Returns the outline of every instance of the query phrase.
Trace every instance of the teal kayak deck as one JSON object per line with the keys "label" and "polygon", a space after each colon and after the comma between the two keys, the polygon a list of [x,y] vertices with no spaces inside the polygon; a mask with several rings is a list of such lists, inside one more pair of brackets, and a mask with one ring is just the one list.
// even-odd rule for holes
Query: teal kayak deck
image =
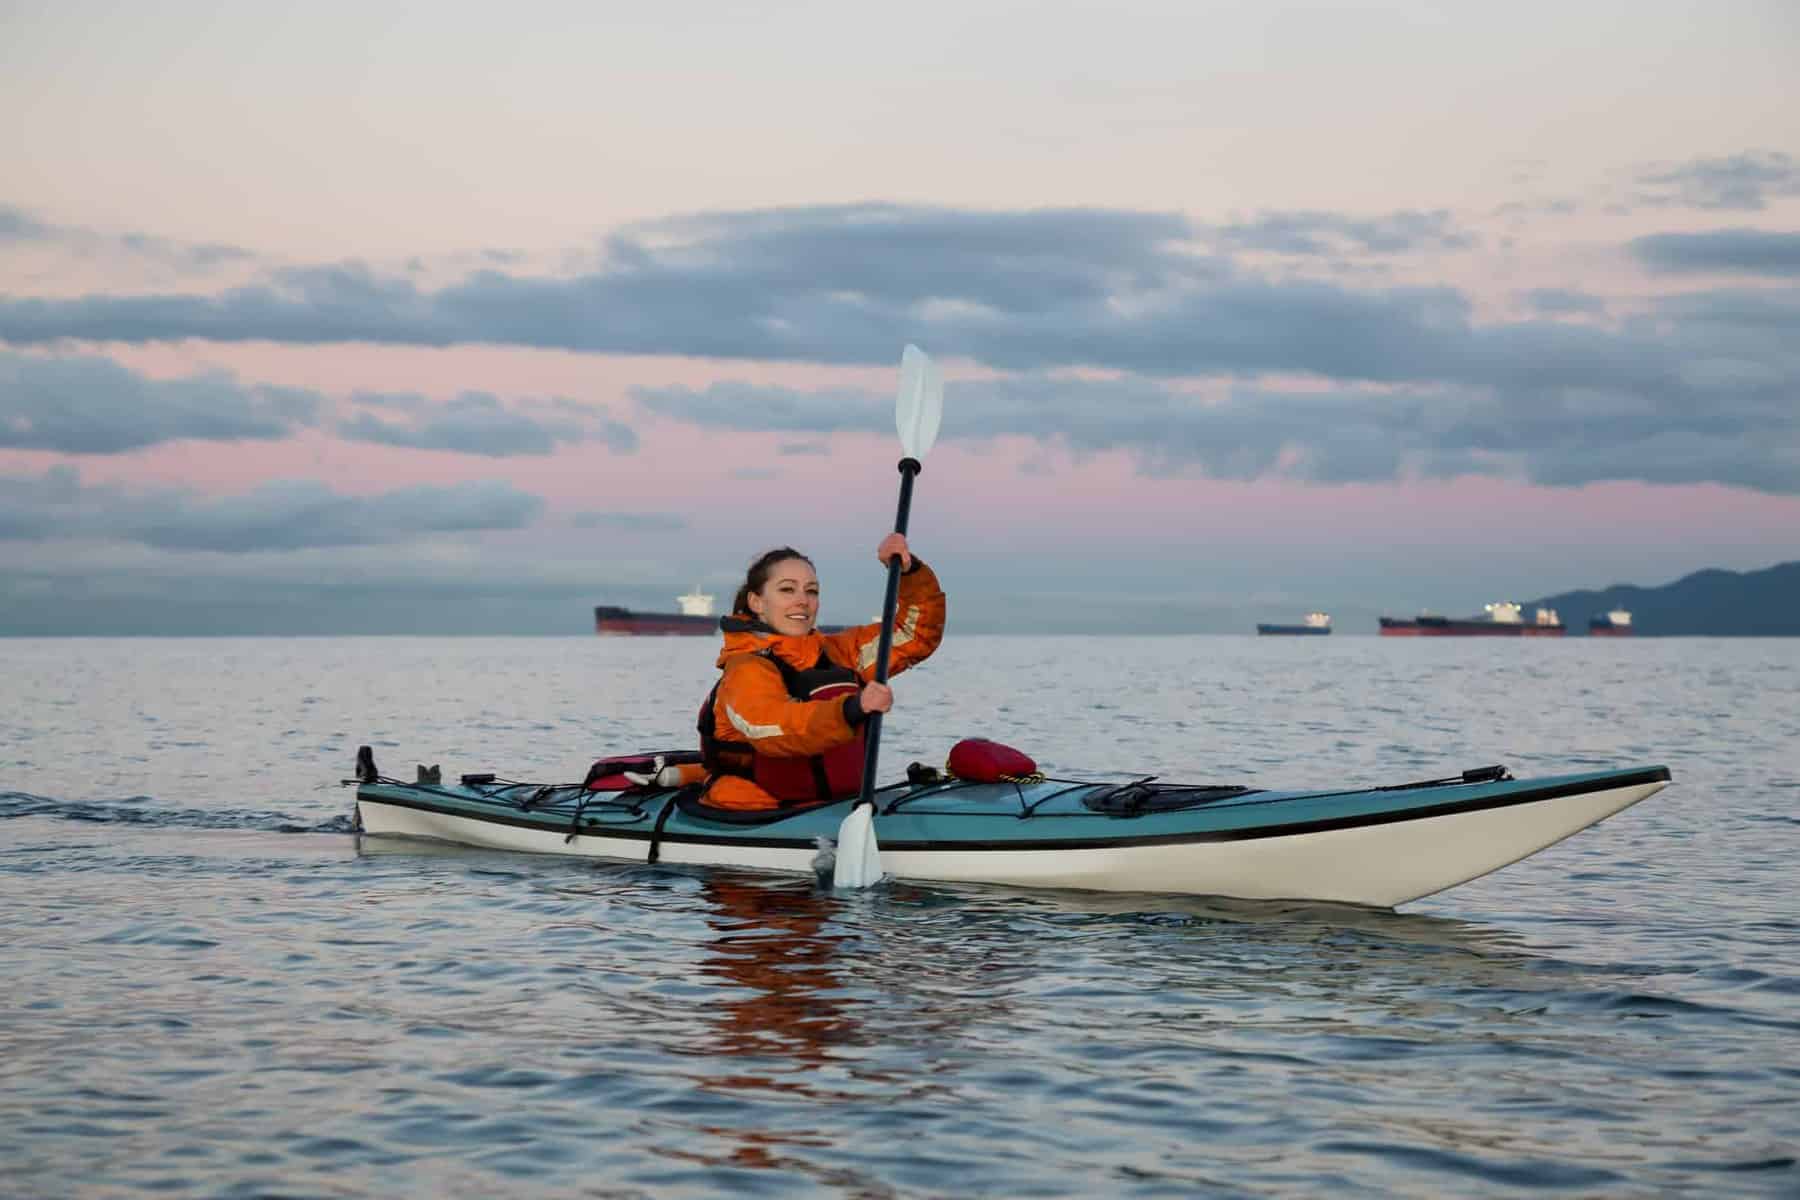
{"label": "teal kayak deck", "polygon": [[[1494,767],[1468,772],[1464,776],[1376,787],[1282,790],[1166,784],[1152,778],[1115,783],[1050,779],[1018,783],[973,784],[960,781],[889,786],[875,793],[881,844],[885,850],[1056,850],[1282,837],[1531,804],[1671,779],[1664,765],[1517,779]],[[851,800],[776,814],[742,814],[703,807],[690,791],[663,788],[591,793],[578,785],[545,785],[504,781],[440,784],[378,779],[358,785],[358,799],[514,827],[559,832],[571,839],[591,835],[661,844],[693,842],[792,847],[835,836]]]}

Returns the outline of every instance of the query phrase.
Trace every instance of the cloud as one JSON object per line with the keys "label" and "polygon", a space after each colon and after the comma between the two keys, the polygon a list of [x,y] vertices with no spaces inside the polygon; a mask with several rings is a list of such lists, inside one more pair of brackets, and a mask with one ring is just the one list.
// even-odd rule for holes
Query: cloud
{"label": "cloud", "polygon": [[[1663,483],[1707,481],[1777,493],[1800,494],[1800,414],[1790,400],[1797,367],[1756,356],[1763,345],[1744,322],[1769,317],[1738,294],[1724,294],[1709,305],[1690,300],[1687,319],[1661,358],[1645,359],[1634,377],[1620,365],[1585,362],[1589,342],[1579,328],[1564,345],[1553,327],[1536,328],[1490,351],[1495,364],[1482,384],[1336,387],[1298,390],[1239,385],[1222,394],[1199,393],[1142,375],[1099,380],[1030,374],[948,384],[942,442],[1026,437],[1080,456],[1123,451],[1147,475],[1201,474],[1230,481],[1277,477],[1323,484],[1390,481],[1410,476],[1509,475],[1563,487],[1618,478]],[[705,389],[643,389],[640,401],[666,417],[713,428],[790,433],[890,432],[893,400],[882,393],[834,390],[811,393],[722,382]],[[1669,447],[1686,448],[1686,467]]]}
{"label": "cloud", "polygon": [[1761,211],[1771,197],[1800,195],[1800,163],[1784,152],[1750,152],[1727,156],[1697,158],[1677,165],[1660,164],[1642,169],[1636,176],[1637,201],[1654,207],[1680,206],[1708,210]]}
{"label": "cloud", "polygon": [[869,392],[843,388],[808,391],[723,380],[699,390],[681,386],[631,388],[630,395],[641,406],[655,415],[694,424],[738,431],[788,431],[810,433],[875,432],[892,428],[893,402]]}
{"label": "cloud", "polygon": [[0,240],[29,241],[45,240],[54,234],[53,228],[22,210],[12,206],[0,205]]}
{"label": "cloud", "polygon": [[393,410],[411,414],[422,412],[430,407],[432,403],[430,399],[418,393],[377,392],[360,390],[352,394],[351,399],[358,406]]}
{"label": "cloud", "polygon": [[241,247],[220,243],[187,243],[140,232],[112,234],[79,227],[48,223],[16,207],[0,205],[0,242],[57,246],[83,256],[112,255],[140,258],[162,266],[202,274],[222,264],[252,260],[254,255]]}
{"label": "cloud", "polygon": [[1663,233],[1637,238],[1628,244],[1629,252],[1648,267],[1663,273],[1731,273],[1800,278],[1800,233],[1767,231],[1741,228],[1695,233]]}
{"label": "cloud", "polygon": [[603,418],[598,420],[598,435],[614,452],[623,454],[634,453],[640,445],[636,431],[627,425],[609,418]]}
{"label": "cloud", "polygon": [[116,454],[175,440],[231,441],[284,439],[302,426],[315,424],[322,400],[315,392],[242,383],[226,372],[210,372],[173,380],[154,380],[100,356],[42,356],[0,352],[0,447],[80,454]]}
{"label": "cloud", "polygon": [[1522,302],[1533,311],[1549,316],[1572,315],[1605,315],[1607,305],[1604,299],[1586,292],[1560,288],[1539,288],[1526,291],[1521,296]]}
{"label": "cloud", "polygon": [[41,476],[0,476],[0,539],[28,541],[87,539],[129,543],[160,550],[240,554],[397,543],[434,535],[517,529],[532,523],[543,509],[543,500],[502,481],[480,481],[449,486],[417,486],[367,496],[343,495],[314,480],[275,481],[238,496],[214,499],[178,489],[131,489],[110,485],[83,485],[76,470],[65,465],[51,468]]}
{"label": "cloud", "polygon": [[578,528],[601,528],[630,533],[654,533],[677,532],[687,529],[690,523],[686,517],[674,513],[585,511],[575,514],[571,521]]}
{"label": "cloud", "polygon": [[[604,268],[560,279],[483,270],[436,291],[353,264],[283,270],[264,283],[203,294],[0,299],[0,338],[27,344],[63,339],[140,341],[191,338],[312,344],[359,342],[431,345],[494,343],[588,351],[838,363],[887,363],[905,339],[1012,368],[1085,362],[1176,373],[1224,369],[1366,369],[1373,350],[1468,309],[1462,297],[1444,288],[1361,293],[1314,282],[1280,283],[1241,276],[1227,262],[1195,251],[1196,229],[1178,215],[1105,210],[1051,210],[993,213],[876,205],[702,215],[629,227],[609,240]],[[1325,335],[1295,338],[1305,328]]]}
{"label": "cloud", "polygon": [[[1728,344],[1746,353],[1793,364],[1793,331],[1800,326],[1800,289],[1730,288],[1680,293],[1655,300],[1653,310],[1676,331],[1697,342],[1709,343],[1716,349]],[[1693,345],[1690,352],[1704,351],[1705,345]]]}
{"label": "cloud", "polygon": [[[1573,215],[1583,210],[1580,201],[1564,197],[1549,197],[1527,200],[1509,201],[1493,207],[1491,215],[1506,222],[1511,229],[1517,230],[1531,218],[1542,216],[1559,217]],[[1509,246],[1511,238],[1501,241],[1502,247]]]}
{"label": "cloud", "polygon": [[1397,212],[1376,217],[1359,217],[1319,211],[1273,212],[1259,215],[1254,221],[1217,226],[1215,232],[1220,243],[1230,248],[1293,255],[1335,257],[1350,254],[1395,255],[1427,250],[1462,250],[1476,247],[1480,239],[1455,227],[1449,212],[1439,210],[1430,212]]}
{"label": "cloud", "polygon": [[122,249],[165,265],[203,270],[222,264],[248,260],[254,257],[251,252],[240,247],[221,243],[185,243],[141,233],[130,233],[117,236],[117,243]]}
{"label": "cloud", "polygon": [[1341,379],[1399,380],[1428,377],[1465,350],[1472,305],[1453,288],[1414,287],[1355,290],[1334,283],[1261,277],[1194,249],[1200,233],[1181,216],[1106,210],[1050,210],[997,213],[864,205],[721,214],[633,226],[608,241],[605,268],[564,279],[481,271],[436,291],[353,264],[283,270],[266,283],[213,293],[0,299],[0,338],[26,344],[65,339],[138,341],[182,338],[310,344],[361,342],[433,345],[496,343],[583,351],[845,364],[888,364],[906,340],[1011,371],[1082,365],[1165,375],[1303,371]]}
{"label": "cloud", "polygon": [[1533,458],[1532,481],[1551,486],[1576,486],[1598,479],[1628,479],[1670,486],[1730,481],[1737,486],[1772,494],[1800,495],[1800,447],[1791,433],[1780,442],[1747,446],[1720,431],[1696,429],[1668,429],[1609,443],[1603,439],[1589,439],[1585,445],[1549,446]]}
{"label": "cloud", "polygon": [[[17,339],[198,337],[287,341],[498,342],[588,351],[892,365],[898,345],[913,339],[945,359],[964,358],[1003,372],[1037,375],[1063,368],[1090,368],[1135,377],[1235,379],[1310,376],[1337,387],[1503,396],[1513,403],[1547,403],[1568,390],[1640,395],[1666,406],[1707,400],[1682,377],[1685,361],[1716,355],[1724,314],[1700,320],[1673,310],[1653,322],[1481,321],[1467,295],[1448,287],[1362,287],[1253,272],[1196,248],[1207,235],[1177,215],[1081,209],[993,213],[885,204],[702,215],[627,227],[607,243],[603,268],[561,279],[483,271],[435,291],[354,264],[283,271],[266,285],[193,295],[0,300],[0,336]],[[645,389],[636,398],[649,413],[729,427],[811,435],[890,428],[889,412],[857,393],[802,393],[725,383],[707,391]],[[1794,380],[1788,334],[1747,322],[1728,330],[1733,356]],[[405,421],[381,412],[352,428],[355,435],[416,443],[475,445],[466,429],[431,427],[425,409]],[[590,427],[620,449],[634,444],[628,426]],[[1551,306],[1583,303],[1567,294],[1538,298]]]}
{"label": "cloud", "polygon": [[[284,440],[300,428],[320,426],[327,399],[309,390],[241,382],[228,372],[211,371],[173,380],[155,380],[101,356],[0,353],[0,448],[97,455],[123,453],[171,441]],[[494,457],[550,454],[558,444],[598,440],[620,455],[634,453],[640,445],[636,430],[599,408],[564,399],[502,401],[489,393],[467,392],[442,403],[417,394],[358,392],[351,397],[355,406],[397,416],[360,412],[336,425],[335,433],[348,440]]]}
{"label": "cloud", "polygon": [[498,457],[551,454],[558,443],[577,443],[595,436],[618,453],[633,453],[639,445],[636,432],[627,425],[574,404],[558,405],[559,419],[539,419],[519,410],[523,402],[510,408],[488,392],[466,392],[440,405],[431,405],[421,397],[387,394],[356,397],[377,407],[407,414],[407,421],[391,420],[364,412],[338,424],[337,433],[347,439],[396,446]]}

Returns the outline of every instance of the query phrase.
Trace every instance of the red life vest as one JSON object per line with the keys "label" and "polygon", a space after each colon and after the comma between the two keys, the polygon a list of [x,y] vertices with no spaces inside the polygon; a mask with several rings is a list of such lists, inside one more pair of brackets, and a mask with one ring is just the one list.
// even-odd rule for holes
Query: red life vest
{"label": "red life vest", "polygon": [[[858,727],[852,740],[818,755],[781,757],[756,752],[754,745],[723,740],[716,737],[715,708],[717,683],[701,706],[698,722],[702,761],[709,772],[747,777],[777,799],[783,807],[802,806],[855,796],[861,789],[866,739],[866,729]],[[858,693],[863,685],[854,671],[833,662],[823,653],[813,668],[799,671],[770,650],[756,652],[777,666],[790,697],[805,702],[836,700]]]}

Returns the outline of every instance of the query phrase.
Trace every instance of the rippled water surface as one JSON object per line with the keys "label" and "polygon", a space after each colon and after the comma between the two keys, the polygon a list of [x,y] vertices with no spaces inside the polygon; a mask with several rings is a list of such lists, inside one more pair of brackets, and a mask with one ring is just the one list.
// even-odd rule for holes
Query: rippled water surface
{"label": "rippled water surface", "polygon": [[1025,748],[1049,771],[1295,786],[1380,783],[1502,762],[1519,775],[1666,762],[1676,783],[1657,797],[1511,868],[1395,912],[905,883],[839,896],[800,879],[532,857],[354,836],[344,778],[361,743],[395,776],[423,763],[550,781],[579,780],[592,756],[690,742],[692,714],[711,679],[711,639],[0,640],[0,1190],[9,1195],[767,1196],[1800,1195],[1800,887],[1800,642],[1740,640],[1025,639],[953,637],[931,664],[899,680],[883,762],[939,761],[958,736],[985,735]]}

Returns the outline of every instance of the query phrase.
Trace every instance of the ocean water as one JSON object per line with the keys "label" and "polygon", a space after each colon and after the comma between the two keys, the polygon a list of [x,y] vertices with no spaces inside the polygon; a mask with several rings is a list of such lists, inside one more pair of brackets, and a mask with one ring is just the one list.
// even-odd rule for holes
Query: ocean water
{"label": "ocean water", "polygon": [[842,896],[802,879],[505,854],[355,836],[344,779],[365,742],[389,774],[410,776],[415,763],[572,782],[598,754],[690,744],[692,714],[711,680],[711,640],[521,639],[8,640],[0,653],[0,1192],[10,1196],[1390,1196],[1795,1196],[1800,1183],[1800,641],[952,637],[930,664],[897,680],[883,763],[940,762],[955,738],[979,734],[1020,746],[1051,772],[1287,785],[1384,783],[1504,762],[1518,775],[1665,762],[1675,781],[1664,793],[1520,864],[1397,911],[894,883]]}

